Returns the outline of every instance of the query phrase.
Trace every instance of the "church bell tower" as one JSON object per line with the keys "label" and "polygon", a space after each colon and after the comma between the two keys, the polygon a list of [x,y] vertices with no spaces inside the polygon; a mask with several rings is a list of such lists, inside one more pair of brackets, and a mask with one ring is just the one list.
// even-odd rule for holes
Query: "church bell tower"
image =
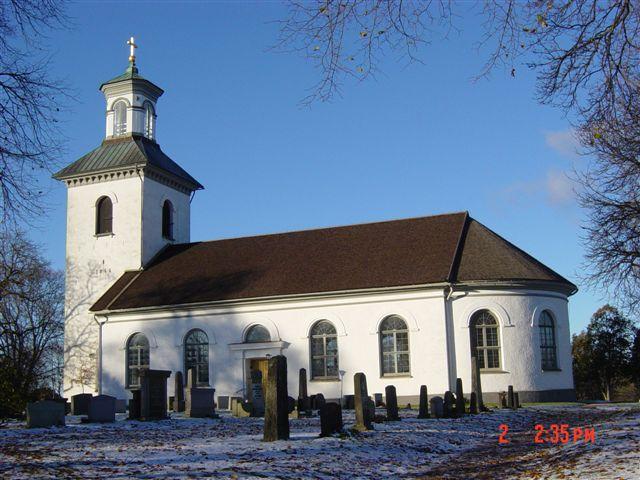
{"label": "church bell tower", "polygon": [[195,191],[204,187],[162,151],[156,139],[157,102],[164,91],[140,75],[135,54],[136,45],[133,37],[126,43],[130,46],[129,64],[124,73],[99,86],[106,99],[106,133],[101,145],[53,175],[67,186],[64,396],[96,391],[101,368],[99,345],[100,327],[88,310],[125,271],[142,270],[165,245],[190,242],[190,200]]}

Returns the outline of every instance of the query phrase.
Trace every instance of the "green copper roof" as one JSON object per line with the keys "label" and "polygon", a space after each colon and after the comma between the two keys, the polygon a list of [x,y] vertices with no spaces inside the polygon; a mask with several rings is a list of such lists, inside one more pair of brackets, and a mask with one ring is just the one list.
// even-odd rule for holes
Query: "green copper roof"
{"label": "green copper roof", "polygon": [[138,69],[134,63],[130,63],[128,67],[124,73],[109,80],[101,85],[100,89],[106,85],[112,84],[128,80],[138,80],[146,82],[152,85],[156,88],[162,91],[159,87],[143,77],[139,73]]}
{"label": "green copper roof", "polygon": [[151,166],[164,171],[191,184],[194,190],[205,188],[162,151],[157,143],[139,135],[129,135],[106,140],[97,148],[53,175],[53,178],[60,180],[88,174],[111,171],[132,166],[146,167]]}

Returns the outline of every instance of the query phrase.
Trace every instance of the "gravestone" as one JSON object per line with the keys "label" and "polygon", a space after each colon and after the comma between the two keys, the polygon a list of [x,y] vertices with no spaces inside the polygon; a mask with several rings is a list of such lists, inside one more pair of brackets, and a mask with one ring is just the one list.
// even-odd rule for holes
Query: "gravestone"
{"label": "gravestone", "polygon": [[326,403],[326,400],[323,394],[322,393],[318,393],[316,396],[315,403],[316,404],[315,408],[318,410],[323,407]]}
{"label": "gravestone", "polygon": [[428,395],[427,388],[425,384],[420,387],[420,394],[419,411],[418,418],[424,419],[425,418],[429,418]]}
{"label": "gravestone", "polygon": [[507,407],[511,409],[515,409],[514,395],[513,386],[509,384],[508,388],[507,401]]}
{"label": "gravestone", "polygon": [[88,421],[92,423],[106,423],[115,422],[116,404],[116,398],[108,395],[97,395],[99,396],[92,397],[89,404],[88,413]]}
{"label": "gravestone", "polygon": [[472,392],[475,392],[478,411],[484,411],[485,409],[483,401],[481,382],[481,376],[478,361],[476,356],[472,356],[471,359],[472,390]]}
{"label": "gravestone", "polygon": [[26,424],[27,428],[38,428],[56,426],[65,426],[65,408],[64,403],[50,400],[37,401],[39,402],[28,403],[26,409]]}
{"label": "gravestone", "polygon": [[344,401],[345,409],[355,409],[355,396],[353,395],[344,395]]}
{"label": "gravestone", "polygon": [[359,372],[354,375],[354,398],[356,423],[354,428],[359,431],[373,430],[372,420],[375,413],[371,415],[369,400],[365,373]]}
{"label": "gravestone", "polygon": [[251,413],[251,417],[263,417],[264,413],[265,405],[263,387],[263,376],[262,371],[256,369],[251,371],[251,402],[252,406]]}
{"label": "gravestone", "polygon": [[463,392],[463,386],[461,378],[457,378],[456,383],[456,413],[459,417],[465,414],[465,402]]}
{"label": "gravestone", "polygon": [[325,404],[319,409],[321,429],[320,437],[324,437],[337,433],[341,433],[343,427],[342,416],[342,409],[339,404],[330,402]]}
{"label": "gravestone", "polygon": [[128,418],[131,420],[140,419],[141,413],[141,389],[131,390],[132,395],[132,399],[129,400],[129,414]]}
{"label": "gravestone", "polygon": [[250,403],[244,401],[242,397],[231,397],[231,403],[230,408],[233,416],[238,417],[249,417],[251,414],[251,410],[252,408]]}
{"label": "gravestone", "polygon": [[145,421],[148,420],[156,420],[168,418],[167,411],[167,378],[171,375],[171,371],[162,370],[140,369],[140,419]]}
{"label": "gravestone", "polygon": [[478,409],[477,400],[475,392],[471,392],[470,397],[470,406],[469,410],[470,414],[476,414],[478,413]]}
{"label": "gravestone", "polygon": [[226,395],[222,396],[218,395],[218,408],[222,410],[229,410],[230,408],[230,397]]}
{"label": "gravestone", "polygon": [[185,415],[194,418],[203,418],[208,417],[217,418],[215,411],[214,400],[215,388],[197,388],[195,378],[196,372],[193,368],[188,370],[187,375],[187,384],[185,402]]}
{"label": "gravestone", "polygon": [[397,395],[395,386],[391,385],[385,387],[385,399],[387,415],[387,421],[400,421],[400,416],[399,418],[398,412]]}
{"label": "gravestone", "polygon": [[268,363],[268,374],[267,381],[265,411],[264,434],[264,441],[284,440],[289,439],[289,425],[288,412],[289,406],[287,386],[287,361],[285,356],[280,355],[269,358]]}
{"label": "gravestone", "polygon": [[498,393],[499,401],[500,408],[507,408],[507,392],[503,391],[502,391]]}
{"label": "gravestone", "polygon": [[174,379],[174,397],[173,412],[185,412],[185,401],[184,388],[183,375],[181,371],[176,371]]}
{"label": "gravestone", "polygon": [[71,415],[87,415],[89,408],[89,403],[92,397],[92,394],[86,394],[79,394],[71,396]]}
{"label": "gravestone", "polygon": [[[373,400],[369,397],[368,396],[365,400],[365,414],[371,424],[372,423],[374,422],[377,416],[375,412],[375,404]],[[386,417],[382,415],[379,415],[384,419],[386,419]],[[377,423],[380,423],[385,420],[381,420]]]}
{"label": "gravestone", "polygon": [[[312,414],[312,404],[308,396],[307,385],[307,374],[305,368],[301,368],[299,371],[299,387],[298,402],[298,413],[310,417]],[[314,405],[313,408],[318,409],[317,405]]]}
{"label": "gravestone", "polygon": [[516,409],[521,407],[519,400],[519,394],[518,392],[514,392],[514,405]]}
{"label": "gravestone", "polygon": [[455,400],[452,391],[446,391],[444,395],[443,408],[443,418],[449,418],[455,416]]}
{"label": "gravestone", "polygon": [[442,397],[438,396],[434,396],[429,401],[432,414],[435,418],[442,418],[444,411],[444,402]]}
{"label": "gravestone", "polygon": [[383,394],[381,393],[374,393],[374,402],[376,407],[380,407],[384,406],[383,399]]}

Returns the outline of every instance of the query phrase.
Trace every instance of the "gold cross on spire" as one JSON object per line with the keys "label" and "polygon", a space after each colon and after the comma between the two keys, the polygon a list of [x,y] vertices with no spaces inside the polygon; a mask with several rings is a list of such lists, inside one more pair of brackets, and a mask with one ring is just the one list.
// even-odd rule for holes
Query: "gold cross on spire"
{"label": "gold cross on spire", "polygon": [[134,41],[134,37],[133,36],[126,42],[130,47],[130,51],[129,62],[133,64],[135,64],[135,50],[138,46],[136,45]]}

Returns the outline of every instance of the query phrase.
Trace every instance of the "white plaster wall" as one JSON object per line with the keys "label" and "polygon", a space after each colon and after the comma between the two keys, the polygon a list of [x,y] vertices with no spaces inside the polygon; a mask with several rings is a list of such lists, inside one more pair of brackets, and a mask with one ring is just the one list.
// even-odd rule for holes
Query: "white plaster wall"
{"label": "white plaster wall", "polygon": [[[145,332],[151,343],[150,368],[184,372],[182,339],[191,328],[201,328],[209,337],[210,382],[216,389],[216,395],[242,395],[244,368],[243,358],[282,354],[287,357],[289,376],[289,395],[296,397],[298,390],[298,370],[306,367],[310,379],[309,336],[310,327],[318,320],[327,319],[333,323],[338,332],[339,368],[345,371],[343,394],[353,394],[353,375],[360,370],[367,375],[369,393],[384,392],[385,385],[394,384],[400,396],[418,396],[420,384],[428,384],[431,392],[444,392],[448,387],[442,291],[418,294],[395,294],[360,297],[293,302],[265,307],[240,307],[230,310],[199,314],[194,313],[155,315],[144,320],[139,316],[110,316],[103,330],[103,392],[121,398],[128,398],[129,394],[124,388],[125,374],[125,348],[128,337],[136,332]],[[379,322],[389,314],[399,314],[408,322],[409,332],[411,372],[409,376],[397,377],[381,377],[377,331]],[[283,340],[285,348],[242,352],[234,350],[229,346],[242,342],[244,331],[253,324],[262,324],[271,330],[272,340]],[[309,381],[309,394],[322,393],[328,398],[340,397],[340,381]],[[173,394],[173,375],[169,383],[169,395]]]}
{"label": "white plaster wall", "polygon": [[[168,243],[188,243],[190,239],[190,196],[146,177],[144,181],[144,197],[142,210],[143,214],[142,219],[143,231],[142,235],[143,241],[142,253],[143,263],[147,262],[163,247]],[[162,237],[162,207],[165,200],[169,200],[173,207],[173,228],[174,240],[170,241]]]}
{"label": "white plaster wall", "polygon": [[[470,386],[471,379],[469,322],[474,312],[483,309],[488,309],[493,313],[500,325],[499,329],[501,349],[501,372],[482,372],[481,377],[483,392],[493,392],[506,391],[509,384],[517,391],[535,391],[573,388],[572,366],[568,312],[568,302],[565,296],[558,293],[537,291],[514,291],[510,292],[476,291],[460,296],[454,294],[452,302],[454,322],[457,373],[465,385]],[[546,309],[551,312],[555,321],[558,367],[560,371],[542,371],[541,358],[538,319],[541,311]]]}

